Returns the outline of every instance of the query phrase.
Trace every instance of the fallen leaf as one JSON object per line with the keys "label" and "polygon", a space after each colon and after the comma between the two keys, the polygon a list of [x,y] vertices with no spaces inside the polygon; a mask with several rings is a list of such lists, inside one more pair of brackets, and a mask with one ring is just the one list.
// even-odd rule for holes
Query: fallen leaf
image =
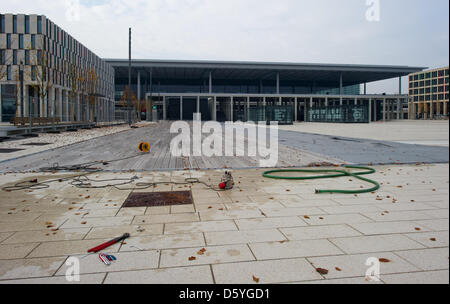
{"label": "fallen leaf", "polygon": [[304,218],[306,219],[310,219],[310,217],[305,215]]}
{"label": "fallen leaf", "polygon": [[387,263],[391,262],[391,260],[384,258],[380,258],[379,261],[381,263]]}
{"label": "fallen leaf", "polygon": [[338,267],[335,267],[336,271],[340,271],[339,272],[343,270]]}
{"label": "fallen leaf", "polygon": [[259,283],[260,281],[261,280],[253,275],[252,278],[254,282]]}
{"label": "fallen leaf", "polygon": [[188,260],[190,261],[192,261],[196,260],[196,257],[192,256],[191,257],[190,256]]}
{"label": "fallen leaf", "polygon": [[417,231],[421,231],[421,228],[417,227],[415,227],[416,232]]}
{"label": "fallen leaf", "polygon": [[430,238],[430,242],[431,241],[435,242],[436,240],[436,238]]}
{"label": "fallen leaf", "polygon": [[326,269],[320,268],[316,268],[316,271],[321,274],[324,275],[328,274],[329,271]]}
{"label": "fallen leaf", "polygon": [[84,221],[85,222],[82,222],[80,223],[84,225],[88,223]]}

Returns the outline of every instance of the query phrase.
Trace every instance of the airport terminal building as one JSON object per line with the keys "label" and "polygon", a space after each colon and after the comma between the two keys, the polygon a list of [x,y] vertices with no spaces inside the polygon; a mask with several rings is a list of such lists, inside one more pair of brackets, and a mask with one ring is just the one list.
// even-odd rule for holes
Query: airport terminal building
{"label": "airport terminal building", "polygon": [[[401,77],[424,70],[420,67],[326,64],[279,63],[261,62],[178,61],[174,60],[133,60],[131,71],[131,90],[135,93],[138,100],[142,100],[145,104],[143,116],[150,120],[191,120],[195,112],[202,113],[202,120],[235,121],[271,121],[276,120],[282,123],[291,123],[295,121],[336,122],[368,122],[397,119],[408,119],[411,115],[409,95],[401,95]],[[115,69],[115,91],[116,101],[120,99],[128,84],[128,60],[114,59],[105,59]],[[382,94],[376,95],[366,94],[366,83],[388,79],[399,78],[399,94],[391,95]]]}
{"label": "airport terminal building", "polygon": [[[421,67],[330,64],[206,61],[157,60],[133,60],[131,66],[131,90],[139,101],[138,106],[143,104],[141,117],[148,120],[191,120],[194,113],[202,113],[202,120],[233,121],[278,121],[282,123],[291,123],[295,121],[328,122],[366,122],[412,118],[414,110],[410,96],[401,94],[401,81],[399,81],[399,93],[391,95],[366,95],[366,83],[382,80],[402,77],[425,70]],[[30,114],[45,123],[45,118],[54,117],[68,124],[83,121],[111,121],[124,118],[124,103],[120,101],[129,82],[128,59],[103,59],[99,57],[43,15],[0,14],[0,122],[8,122],[16,117],[27,118]],[[20,75],[24,75],[21,87]]]}

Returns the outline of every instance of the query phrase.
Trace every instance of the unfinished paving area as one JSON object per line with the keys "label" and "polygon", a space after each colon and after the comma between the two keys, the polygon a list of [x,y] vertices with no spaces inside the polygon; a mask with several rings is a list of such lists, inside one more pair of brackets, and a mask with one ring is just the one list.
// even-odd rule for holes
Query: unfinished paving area
{"label": "unfinished paving area", "polygon": [[[80,190],[64,182],[52,183],[49,189],[0,193],[0,283],[66,283],[67,258],[75,256],[80,258],[81,283],[188,283],[192,284],[213,283],[366,283],[367,259],[373,257],[381,261],[380,283],[449,283],[449,185],[448,164],[432,165],[400,165],[376,166],[377,173],[370,177],[383,184],[379,192],[359,195],[316,195],[313,190],[333,188],[356,189],[363,185],[351,178],[308,181],[285,181],[263,179],[259,169],[238,170],[234,172],[236,186],[232,191],[214,192],[201,185],[192,185],[193,205],[121,208],[131,191],[121,191],[109,189]],[[222,175],[222,171],[199,171],[138,172],[139,182],[164,181],[182,182],[186,177],[197,177],[207,182],[216,183]],[[96,254],[85,256],[88,249],[127,232],[131,234],[131,238],[106,250],[118,258],[109,266],[103,265]],[[63,178],[61,174],[28,174],[4,174],[0,180],[2,186],[37,178]],[[92,178],[128,178],[137,173],[93,173]],[[164,184],[146,191],[190,190],[188,186]],[[318,268],[326,269],[327,273],[315,271]]]}
{"label": "unfinished paving area", "polygon": [[[115,160],[136,155],[138,143],[145,140],[151,144],[151,153],[134,158],[111,163],[101,169],[112,171],[136,170],[134,171],[201,169],[220,169],[225,168],[238,169],[255,168],[260,167],[259,158],[255,157],[224,157],[220,156],[206,157],[173,157],[170,151],[170,141],[178,134],[170,134],[170,122],[163,122],[158,124],[109,135],[35,154],[6,161],[0,162],[0,172],[32,171],[44,167],[49,167],[55,164],[64,165],[70,165],[95,161]],[[449,148],[445,146],[430,146],[369,139],[359,139],[349,138],[349,129],[338,136],[279,130],[278,161],[276,167],[297,167],[307,166],[313,163],[324,162],[335,164],[414,164],[419,162],[434,163],[449,163]],[[223,149],[228,145],[233,145],[233,142],[224,142]],[[408,126],[398,125],[399,130]],[[374,124],[368,125],[364,128],[371,128]],[[423,136],[424,129],[418,136]],[[448,138],[448,123],[446,133]],[[336,124],[336,128],[343,127]]]}
{"label": "unfinished paving area", "polygon": [[428,120],[405,120],[399,121],[378,122],[369,124],[345,124],[323,123],[300,123],[290,126],[280,126],[280,129],[284,130],[315,134],[334,136],[344,136],[352,138],[368,139],[382,141],[386,141],[402,143],[435,146],[449,146],[449,120],[444,120],[440,121],[436,120],[432,121]]}

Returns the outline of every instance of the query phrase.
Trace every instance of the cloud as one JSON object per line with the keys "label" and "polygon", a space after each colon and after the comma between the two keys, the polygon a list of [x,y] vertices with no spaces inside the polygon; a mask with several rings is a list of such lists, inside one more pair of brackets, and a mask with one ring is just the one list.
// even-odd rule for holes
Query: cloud
{"label": "cloud", "polygon": [[[15,13],[34,13],[46,15],[101,57],[110,58],[128,58],[128,28],[133,27],[133,58],[233,60],[379,64],[427,66],[432,67],[449,65],[448,0],[434,0],[432,5],[427,0],[399,0],[393,1],[381,0],[381,22],[367,22],[365,16],[367,8],[365,0],[316,0],[312,1],[288,0],[143,0],[80,1],[79,21],[66,19],[67,1],[32,0],[2,2],[2,10]],[[395,92],[398,81],[391,82],[369,85],[369,93],[373,90]]]}

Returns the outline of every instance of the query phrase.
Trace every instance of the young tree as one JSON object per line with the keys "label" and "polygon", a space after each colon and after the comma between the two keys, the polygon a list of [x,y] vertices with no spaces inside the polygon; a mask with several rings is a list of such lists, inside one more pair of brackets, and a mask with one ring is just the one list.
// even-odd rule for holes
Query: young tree
{"label": "young tree", "polygon": [[93,67],[87,71],[86,76],[86,80],[88,99],[91,116],[95,116],[96,120],[98,119],[97,103],[98,99],[98,94],[97,90],[98,84],[98,77]]}
{"label": "young tree", "polygon": [[[53,87],[53,83],[51,69],[46,52],[42,50],[38,50],[36,53],[36,57],[34,62],[32,62],[31,75],[30,73],[31,82],[31,86],[37,91],[39,96],[39,100],[42,102],[41,107],[48,96],[50,89]],[[53,116],[53,123],[55,123],[56,109],[56,102],[57,101],[53,100],[52,108]]]}
{"label": "young tree", "polygon": [[128,109],[128,102],[131,100],[132,107],[131,112],[134,113],[138,107],[137,106],[139,103],[133,91],[130,90],[129,86],[126,86],[121,98],[119,102],[119,105]]}
{"label": "young tree", "polygon": [[80,91],[80,73],[78,69],[75,64],[71,63],[69,66],[68,77],[69,84],[71,89],[68,93],[71,101],[71,115],[70,119],[71,121],[75,121],[75,100],[78,95]]}

